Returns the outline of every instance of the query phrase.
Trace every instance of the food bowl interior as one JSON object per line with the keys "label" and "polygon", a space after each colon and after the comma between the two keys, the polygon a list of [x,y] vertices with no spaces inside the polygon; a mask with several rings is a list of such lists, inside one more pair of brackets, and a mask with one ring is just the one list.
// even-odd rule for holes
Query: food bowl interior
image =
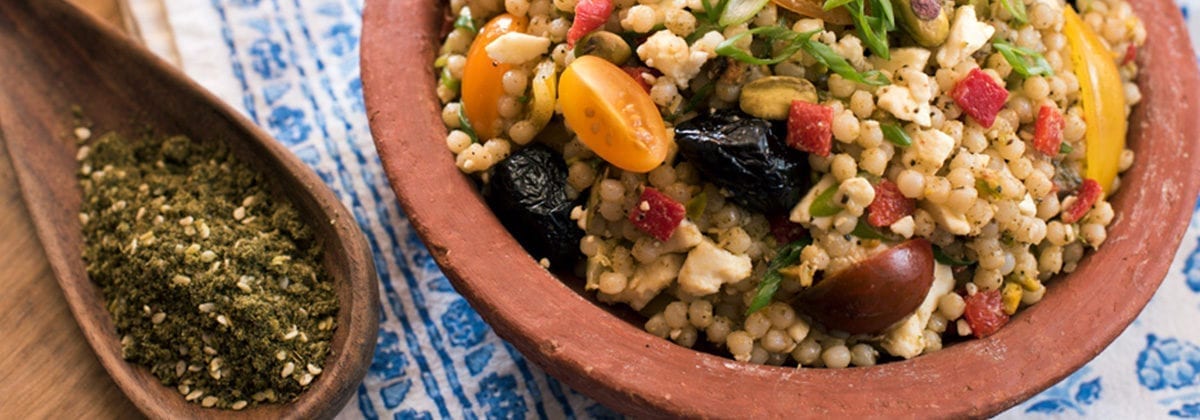
{"label": "food bowl interior", "polygon": [[[790,413],[854,416],[887,412],[907,415],[986,416],[1013,405],[1056,383],[1099,353],[1135,318],[1162,280],[1174,251],[1189,219],[1200,180],[1188,172],[1200,150],[1197,101],[1198,77],[1180,15],[1171,0],[1137,1],[1131,6],[1147,22],[1148,42],[1138,55],[1143,100],[1132,116],[1129,144],[1138,156],[1112,203],[1117,214],[1103,248],[1086,256],[1074,273],[1051,280],[1044,301],[1018,313],[1006,327],[986,339],[966,341],[918,358],[863,368],[826,370],[751,365],[677,346],[643,331],[641,320],[630,309],[614,309],[582,291],[582,279],[553,276],[535,263],[497,221],[467,177],[459,173],[447,149],[432,65],[444,19],[442,4],[432,0],[368,1],[364,17],[363,74],[366,99],[375,141],[392,185],[416,228],[451,281],[497,332],[554,376],[615,409],[634,415],[741,417]],[[408,37],[415,30],[423,36]]]}

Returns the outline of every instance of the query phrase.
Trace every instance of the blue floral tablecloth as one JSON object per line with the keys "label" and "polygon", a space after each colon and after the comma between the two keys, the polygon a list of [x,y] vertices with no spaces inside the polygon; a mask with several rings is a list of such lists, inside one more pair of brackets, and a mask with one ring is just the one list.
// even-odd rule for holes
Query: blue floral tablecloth
{"label": "blue floral tablecloth", "polygon": [[[340,413],[343,418],[392,419],[449,418],[607,418],[617,414],[548,376],[495,335],[463,298],[456,294],[414,232],[391,191],[373,146],[364,109],[358,57],[363,0],[127,0],[131,18],[147,45],[243,112],[309,164],[354,214],[371,245],[380,278],[382,311],[377,350],[370,371],[353,401]],[[1163,286],[1136,322],[1095,360],[1052,388],[1000,415],[1005,418],[1076,417],[1121,418],[1200,418],[1200,260],[1200,216],[1192,221]],[[1200,10],[1200,0],[1179,0],[1192,34],[1200,34],[1200,18],[1189,16],[1189,9]]]}

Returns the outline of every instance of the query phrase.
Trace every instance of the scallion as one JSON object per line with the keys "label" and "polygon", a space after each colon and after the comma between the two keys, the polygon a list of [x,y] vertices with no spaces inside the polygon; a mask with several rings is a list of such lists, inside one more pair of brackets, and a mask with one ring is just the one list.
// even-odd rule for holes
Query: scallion
{"label": "scallion", "polygon": [[757,288],[757,292],[745,314],[749,315],[767,306],[777,291],[782,280],[782,275],[778,272],[783,268],[794,265],[800,260],[800,255],[803,248],[811,243],[811,239],[803,238],[785,245],[779,249],[775,256],[768,265],[767,270]]}
{"label": "scallion", "polygon": [[912,139],[900,126],[893,124],[881,124],[880,128],[885,138],[896,146],[907,147],[912,145]]}
{"label": "scallion", "polygon": [[467,134],[473,143],[480,143],[479,139],[477,135],[465,113],[465,106],[460,105],[458,115],[459,120],[460,124],[460,130]]}
{"label": "scallion", "polygon": [[1013,69],[1016,72],[1025,78],[1033,76],[1054,76],[1053,70],[1048,62],[1041,54],[1026,48],[1014,46],[1003,41],[996,41],[991,45],[1003,56]]}
{"label": "scallion", "polygon": [[836,186],[831,186],[816,196],[809,208],[809,212],[812,217],[827,217],[836,215],[841,211],[841,207],[833,203],[833,198],[839,188]]}
{"label": "scallion", "polygon": [[770,0],[730,0],[721,12],[718,20],[718,24],[723,27],[742,24],[755,17],[759,12]]}
{"label": "scallion", "polygon": [[934,246],[932,250],[935,261],[944,265],[951,266],[968,266],[974,264],[974,261],[962,260],[947,255],[940,247]]}
{"label": "scallion", "polygon": [[478,31],[477,27],[470,13],[469,8],[463,8],[462,14],[457,17],[454,22],[454,28],[464,29],[472,33],[477,33]]}
{"label": "scallion", "polygon": [[1000,0],[1002,7],[1010,14],[1013,19],[1022,24],[1027,22],[1028,20],[1025,6],[1022,0]]}
{"label": "scallion", "polygon": [[[829,46],[811,39],[818,31],[798,33],[780,26],[766,26],[752,29],[729,38],[718,45],[715,51],[720,55],[729,57],[752,65],[772,65],[782,62],[802,49],[823,65],[848,80],[869,85],[885,85],[890,83],[886,76],[875,70],[860,73]],[[772,43],[779,42],[784,43],[775,55],[765,58],[756,57],[750,52],[737,47],[737,43],[746,36],[760,36]]]}

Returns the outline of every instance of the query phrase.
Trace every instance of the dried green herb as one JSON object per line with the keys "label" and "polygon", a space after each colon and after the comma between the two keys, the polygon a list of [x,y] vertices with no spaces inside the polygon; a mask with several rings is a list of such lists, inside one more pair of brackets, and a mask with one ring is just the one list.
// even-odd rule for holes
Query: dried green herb
{"label": "dried green herb", "polygon": [[85,242],[84,257],[90,278],[102,288],[127,360],[144,365],[165,384],[176,388],[187,400],[208,407],[239,409],[258,403],[285,402],[295,399],[317,376],[330,349],[338,303],[333,285],[321,265],[322,245],[289,202],[278,201],[267,192],[265,176],[235,158],[220,142],[196,143],[182,136],[163,138],[150,135],[129,139],[110,132],[81,147],[79,180],[84,193],[81,217]]}

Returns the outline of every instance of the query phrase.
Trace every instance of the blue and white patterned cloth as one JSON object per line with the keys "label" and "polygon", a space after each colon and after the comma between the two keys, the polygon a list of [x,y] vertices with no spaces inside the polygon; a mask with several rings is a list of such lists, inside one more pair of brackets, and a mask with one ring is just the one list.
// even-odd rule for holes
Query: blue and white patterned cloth
{"label": "blue and white patterned cloth", "polygon": [[[363,0],[127,0],[146,43],[205,86],[242,111],[310,165],[353,212],[374,251],[383,302],[377,352],[370,370],[353,401],[340,413],[343,418],[391,419],[450,418],[610,418],[618,415],[550,377],[500,340],[449,284],[415,234],[388,185],[372,143],[363,106],[358,54]],[[1099,357],[1061,383],[999,416],[1005,418],[1076,417],[1131,418],[1200,417],[1200,279],[1200,217],[1194,218],[1161,289],[1138,320]],[[1186,16],[1189,7],[1200,9],[1200,0],[1179,0]],[[1192,34],[1200,34],[1200,17],[1188,17]]]}

